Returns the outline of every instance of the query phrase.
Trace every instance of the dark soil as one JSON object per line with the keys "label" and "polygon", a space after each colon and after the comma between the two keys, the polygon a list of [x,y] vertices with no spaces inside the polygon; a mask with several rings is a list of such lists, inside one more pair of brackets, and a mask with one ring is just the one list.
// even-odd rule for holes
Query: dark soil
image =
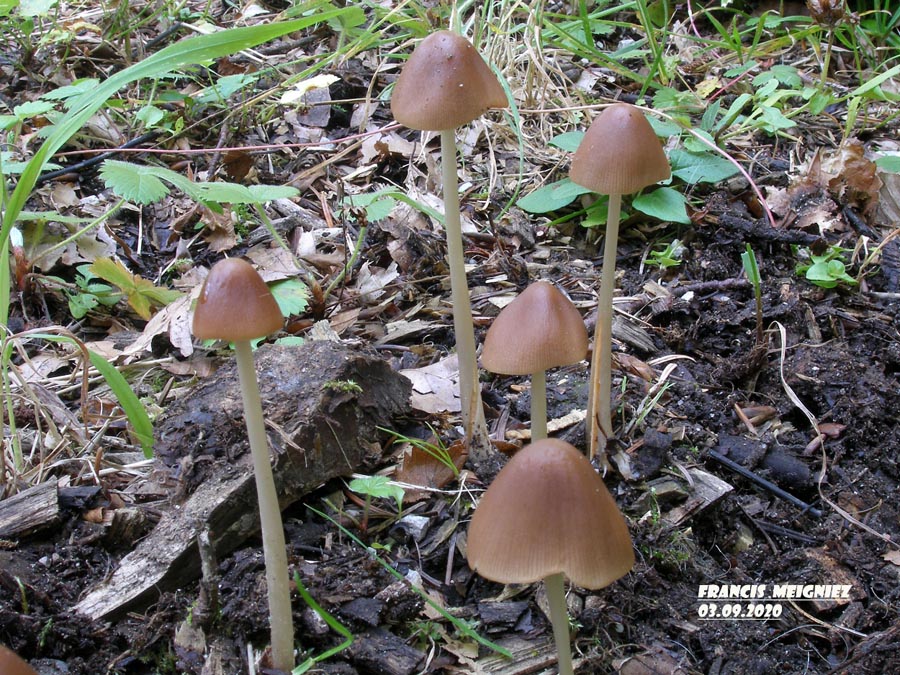
{"label": "dark soil", "polygon": [[[618,437],[609,448],[619,459],[605,481],[628,519],[638,560],[633,572],[603,591],[570,590],[569,600],[580,673],[900,673],[900,512],[895,497],[900,489],[900,306],[893,243],[859,285],[820,289],[797,274],[794,245],[857,244],[864,226],[874,248],[888,232],[889,224],[834,195],[840,227],[825,234],[770,224],[757,214],[750,190],[716,185],[694,189],[692,226],[651,223],[635,218],[625,225],[620,243],[614,385]],[[402,516],[421,516],[421,532],[399,517],[391,499],[377,499],[368,515],[341,478],[318,485],[284,512],[291,564],[314,599],[352,631],[354,643],[310,671],[352,675],[433,673],[552,672],[552,660],[529,669],[515,662],[488,669],[489,651],[465,637],[409,587],[411,581],[489,640],[508,646],[529,640],[545,651],[549,628],[539,587],[507,588],[476,577],[465,564],[465,530],[478,494],[492,477],[470,466],[460,479],[404,507]],[[0,639],[42,672],[80,674],[248,673],[247,644],[262,648],[268,639],[262,551],[255,536],[219,556],[215,571],[218,602],[211,605],[197,569],[185,575],[194,578],[111,620],[89,620],[72,610],[80,598],[107,579],[137,542],[116,540],[91,514],[128,505],[145,512],[144,535],[195,486],[173,485],[170,492],[142,497],[138,489],[103,483],[93,494],[64,502],[59,521],[29,537],[0,542]],[[478,343],[497,310],[489,298],[522,290],[529,281],[544,277],[566,288],[573,300],[590,303],[599,279],[598,233],[572,224],[555,226],[515,209],[505,215],[473,198],[463,207],[482,229],[467,240]],[[392,301],[372,312],[367,306],[341,339],[368,350],[391,322],[422,302],[427,328],[377,348],[393,369],[424,367],[453,351],[453,337],[440,236],[391,217],[371,225],[360,262],[385,267],[405,251]],[[698,588],[711,584],[809,584],[850,586],[846,598],[782,600],[768,621],[709,617]],[[499,435],[528,427],[527,380],[486,375],[481,379],[490,425]],[[585,408],[587,362],[548,377],[551,419]],[[294,613],[298,645],[311,656],[343,641],[296,595]],[[414,412],[393,418],[391,428],[410,437],[429,438],[431,425],[448,443],[457,437],[455,415]],[[369,438],[367,471],[391,473],[402,459],[390,436],[380,430]],[[643,262],[651,245],[677,237],[688,246],[681,266],[664,272]],[[753,177],[770,185],[789,185],[787,149],[773,144],[771,164],[753,163]],[[761,317],[740,259],[748,243],[756,253],[762,280]],[[715,501],[692,504],[697,480],[709,473],[732,487]],[[386,156],[379,171],[403,181],[408,160]],[[583,448],[585,427],[579,422],[556,433]],[[662,391],[642,377],[643,370],[666,378]],[[179,466],[176,453],[154,468],[168,473]],[[50,297],[46,322],[63,310]],[[493,204],[504,205],[510,191],[493,195]],[[745,468],[744,476],[719,459],[723,457]],[[194,388],[179,392],[181,410]],[[822,427],[819,440],[809,417]],[[85,330],[102,331],[100,320]]]}

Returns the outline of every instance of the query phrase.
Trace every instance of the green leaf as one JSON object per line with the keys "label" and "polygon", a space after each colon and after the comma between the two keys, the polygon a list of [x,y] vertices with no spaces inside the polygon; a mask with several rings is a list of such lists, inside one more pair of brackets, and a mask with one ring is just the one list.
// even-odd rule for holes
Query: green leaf
{"label": "green leaf", "polygon": [[87,315],[87,313],[93,309],[99,304],[99,300],[96,295],[85,293],[70,296],[68,302],[69,310],[73,318],[80,319]]}
{"label": "green leaf", "polygon": [[796,126],[796,122],[787,118],[778,110],[770,106],[761,105],[760,109],[762,113],[763,128],[771,133],[776,133],[777,131],[792,128]]}
{"label": "green leaf", "polygon": [[566,206],[572,202],[579,196],[591,192],[591,190],[575,183],[568,178],[540,187],[517,201],[517,205],[524,210],[531,213],[545,213],[557,210]]}
{"label": "green leaf", "polygon": [[686,201],[683,195],[676,190],[666,187],[662,187],[636,197],[632,202],[633,208],[661,220],[684,224],[690,224],[691,221],[686,210]]}
{"label": "green leaf", "polygon": [[196,201],[208,204],[212,203],[251,204],[261,203],[275,199],[295,197],[298,193],[298,189],[288,186],[266,186],[262,185],[248,186],[226,182],[193,182],[185,176],[164,167],[133,164],[116,160],[106,160],[101,169],[101,176],[108,187],[121,197],[144,204],[148,204],[163,198],[169,193],[163,181],[174,186]]}
{"label": "green leaf", "polygon": [[584,136],[585,132],[581,131],[573,131],[560,134],[550,139],[548,143],[553,146],[569,152],[575,152],[578,148]]}
{"label": "green leaf", "polygon": [[79,80],[72,84],[63,86],[43,94],[41,98],[48,101],[65,100],[78,96],[88,91],[94,90],[99,85],[99,80],[92,78],[87,78]]}
{"label": "green leaf", "polygon": [[280,199],[289,199],[298,196],[299,190],[291,186],[266,185],[256,184],[248,186],[250,203],[253,204],[259,203],[259,204]]}
{"label": "green leaf", "polygon": [[351,490],[359,494],[373,498],[393,498],[398,505],[398,509],[402,508],[402,502],[404,495],[404,490],[400,487],[396,485],[391,485],[388,477],[376,475],[353,479],[348,485]]}
{"label": "green leaf", "polygon": [[883,171],[887,173],[891,173],[895,174],[900,173],[900,155],[885,155],[887,156],[878,157],[875,161],[876,166]]}
{"label": "green leaf", "polygon": [[293,315],[298,315],[304,312],[308,306],[309,289],[300,279],[293,278],[276,282],[271,285],[270,289],[282,313],[285,317]]}
{"label": "green leaf", "polygon": [[657,118],[656,116],[648,115],[647,119],[653,129],[654,133],[660,138],[668,138],[674,136],[678,136],[682,131],[682,127],[673,121]]}
{"label": "green leaf", "polygon": [[21,0],[19,6],[19,14],[24,17],[34,17],[39,16],[46,17],[50,11],[56,4],[57,0]]}
{"label": "green leaf", "polygon": [[141,446],[145,457],[149,459],[153,456],[153,448],[154,440],[152,423],[144,407],[122,374],[102,356],[88,349],[90,360],[95,369],[103,376],[125,413]]}
{"label": "green leaf", "polygon": [[215,84],[198,92],[194,98],[197,103],[203,104],[212,103],[225,100],[235,93],[243,88],[252,84],[258,79],[258,73],[243,73],[220,77]]}
{"label": "green leaf", "polygon": [[153,105],[146,105],[135,114],[135,118],[145,126],[149,128],[157,125],[164,119],[165,115],[164,111]]}
{"label": "green leaf", "polygon": [[726,179],[738,173],[738,169],[730,162],[721,156],[707,152],[692,152],[676,148],[670,151],[669,158],[673,174],[685,182],[691,184],[704,182],[709,183],[716,183]]}
{"label": "green leaf", "polygon": [[18,119],[22,120],[37,116],[42,115],[54,109],[54,105],[46,101],[37,100],[31,101],[15,106],[13,112]]}
{"label": "green leaf", "polygon": [[100,170],[100,175],[106,186],[117,195],[129,201],[141,204],[149,204],[160,200],[169,194],[169,190],[161,180],[155,176],[152,167],[139,165],[115,160],[106,160]]}
{"label": "green leaf", "polygon": [[125,294],[129,304],[141,318],[147,320],[151,318],[153,305],[163,306],[181,297],[180,292],[158,287],[151,282],[127,270],[121,262],[108,258],[97,258],[91,265],[89,269],[95,275],[119,288]]}

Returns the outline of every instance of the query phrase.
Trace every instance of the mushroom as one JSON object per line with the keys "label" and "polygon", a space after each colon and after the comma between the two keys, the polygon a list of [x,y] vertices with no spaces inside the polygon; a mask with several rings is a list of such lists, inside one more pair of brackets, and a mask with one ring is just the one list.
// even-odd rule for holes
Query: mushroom
{"label": "mushroom", "polygon": [[5,675],[37,675],[36,671],[27,663],[11,650],[0,644],[0,674]]}
{"label": "mushroom", "polygon": [[[670,176],[670,165],[660,142],[640,109],[626,103],[615,103],[603,111],[592,123],[573,157],[569,174],[572,182],[609,197],[608,212],[592,363],[587,420],[587,427],[591,457],[598,453],[601,433],[606,439],[612,438],[611,401],[611,349],[612,301],[615,284],[616,253],[622,195],[636,192]],[[605,454],[601,454],[604,468],[606,464]]]}
{"label": "mushroom", "polygon": [[470,42],[452,31],[438,31],[425,38],[412,52],[395,84],[391,100],[391,109],[396,120],[409,128],[440,132],[442,161],[441,167],[455,337],[459,366],[461,414],[467,440],[473,447],[475,457],[488,448],[487,432],[478,384],[474,331],[464,261],[457,174],[455,128],[472,121],[489,109],[506,107],[507,100],[502,86]]}
{"label": "mushroom", "polygon": [[500,312],[493,322],[486,335],[481,357],[482,364],[487,371],[507,375],[531,375],[531,440],[536,441],[547,437],[546,384],[546,369],[573,364],[584,359],[588,348],[588,335],[581,315],[569,299],[550,282],[538,281],[531,284],[516,298]]}
{"label": "mushroom", "polygon": [[201,289],[193,317],[193,334],[200,339],[220,339],[232,342],[234,347],[257,490],[265,565],[271,636],[272,666],[280,670],[291,671],[294,666],[292,617],[287,558],[280,506],[270,461],[260,395],[250,341],[278,330],[283,324],[283,316],[278,305],[264,281],[250,264],[240,259],[223,259],[213,266]]}
{"label": "mushroom", "polygon": [[467,558],[470,567],[484,578],[504,584],[544,581],[549,603],[560,675],[573,675],[565,598],[564,575],[581,588],[598,589],[609,585],[632,569],[635,560],[630,536],[624,519],[603,482],[585,455],[566,442],[550,437],[523,447],[501,470],[480,500],[471,521],[467,538]]}

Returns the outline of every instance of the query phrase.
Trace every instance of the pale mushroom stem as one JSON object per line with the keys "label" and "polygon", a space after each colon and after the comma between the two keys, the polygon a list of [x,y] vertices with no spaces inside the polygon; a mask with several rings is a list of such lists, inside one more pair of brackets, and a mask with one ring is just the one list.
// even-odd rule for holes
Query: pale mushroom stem
{"label": "pale mushroom stem", "polygon": [[546,438],[548,434],[547,421],[546,380],[546,371],[540,371],[532,374],[531,379],[531,442]]}
{"label": "pale mushroom stem", "polygon": [[443,191],[445,227],[449,262],[455,338],[459,367],[459,379],[462,422],[473,459],[485,459],[488,447],[488,436],[478,381],[475,340],[467,280],[464,264],[464,253],[461,228],[456,155],[455,130],[441,130],[442,183]]}
{"label": "pale mushroom stem", "polygon": [[[621,202],[621,194],[609,194],[609,200],[600,288],[598,296],[598,313],[595,331],[590,377],[591,381],[589,396],[587,422],[590,452],[589,458],[599,454],[605,471],[607,464],[605,451],[606,439],[612,438],[611,394],[612,382],[611,374],[612,358],[611,352],[612,332],[613,298],[615,283],[616,260]],[[603,436],[603,447],[599,447]]]}
{"label": "pale mushroom stem", "polygon": [[280,507],[270,461],[260,395],[250,342],[245,340],[234,341],[234,346],[257,489],[265,565],[270,624],[272,664],[276,669],[288,672],[294,668],[293,640],[293,630],[287,555]]}
{"label": "pale mushroom stem", "polygon": [[543,578],[547,595],[555,643],[557,648],[559,675],[574,675],[571,652],[567,605],[565,599],[564,576],[561,572]]}

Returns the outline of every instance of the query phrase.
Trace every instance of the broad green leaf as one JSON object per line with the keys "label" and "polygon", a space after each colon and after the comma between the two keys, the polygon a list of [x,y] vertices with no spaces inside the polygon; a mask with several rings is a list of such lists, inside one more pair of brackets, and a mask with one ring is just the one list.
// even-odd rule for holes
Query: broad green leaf
{"label": "broad green leaf", "polygon": [[154,174],[152,167],[139,165],[115,160],[106,160],[101,167],[100,175],[106,186],[119,196],[129,201],[141,204],[150,204],[160,200],[168,195],[169,191],[163,182]]}
{"label": "broad green leaf", "polygon": [[549,144],[556,147],[569,152],[575,152],[578,148],[584,136],[585,132],[581,131],[570,131],[555,136],[549,140]]}
{"label": "broad green leaf", "polygon": [[648,193],[641,194],[632,201],[633,208],[660,220],[684,224],[690,224],[691,221],[686,210],[686,202],[684,196],[676,190],[666,187],[660,187]]}
{"label": "broad green leaf", "polygon": [[297,189],[291,186],[265,185],[257,184],[248,186],[251,201],[248,203],[263,203],[280,199],[289,199],[298,196],[299,192]]}
{"label": "broad green leaf", "polygon": [[784,116],[778,109],[764,105],[760,107],[762,115],[763,127],[771,133],[795,127],[797,123]]}
{"label": "broad green leaf", "polygon": [[252,73],[243,73],[220,77],[215,84],[200,91],[194,97],[196,102],[203,104],[226,100],[233,94],[245,87],[255,82],[258,78],[258,74]]}
{"label": "broad green leaf", "polygon": [[298,315],[305,311],[308,305],[308,298],[309,294],[308,287],[299,279],[293,278],[276,282],[271,285],[270,289],[281,311],[284,316]]}
{"label": "broad green leaf", "polygon": [[518,200],[517,205],[522,209],[531,213],[545,213],[557,210],[568,205],[579,196],[591,192],[591,190],[575,183],[568,178],[543,186]]}
{"label": "broad green leaf", "polygon": [[738,173],[737,167],[723,157],[707,152],[691,152],[686,150],[674,149],[668,154],[673,174],[685,182],[691,184],[704,182],[711,183],[716,183],[726,179]]}
{"label": "broad green leaf", "polygon": [[54,109],[54,105],[46,101],[37,100],[26,102],[16,106],[13,111],[16,117],[20,119],[25,119],[44,114]]}
{"label": "broad green leaf", "polygon": [[145,126],[149,128],[154,126],[161,122],[164,119],[165,115],[164,111],[153,105],[146,105],[135,113],[135,118]]}
{"label": "broad green leaf", "polygon": [[875,161],[876,166],[883,171],[887,173],[893,173],[895,174],[900,173],[900,155],[885,155],[887,156],[878,157]]}
{"label": "broad green leaf", "polygon": [[151,319],[153,306],[163,306],[181,297],[181,293],[173,290],[157,287],[151,282],[127,270],[121,262],[108,258],[97,258],[89,268],[92,273],[117,287],[124,293],[129,304],[140,317],[146,320]]}
{"label": "broad green leaf", "polygon": [[50,91],[40,97],[45,100],[66,100],[95,89],[99,85],[99,80],[92,78],[85,78],[70,85],[66,85]]}
{"label": "broad green leaf", "polygon": [[398,508],[402,508],[402,503],[404,495],[404,490],[400,487],[396,485],[391,485],[388,477],[376,475],[353,479],[348,485],[351,490],[357,493],[374,498],[392,498],[396,501]]}
{"label": "broad green leaf", "polygon": [[44,17],[48,15],[50,11],[56,4],[58,0],[20,0],[19,7],[19,14],[24,17],[35,17],[40,16]]}
{"label": "broad green leaf", "polygon": [[648,114],[647,119],[656,135],[661,138],[667,138],[679,135],[683,130],[681,126],[675,122],[666,119],[662,119]]}

